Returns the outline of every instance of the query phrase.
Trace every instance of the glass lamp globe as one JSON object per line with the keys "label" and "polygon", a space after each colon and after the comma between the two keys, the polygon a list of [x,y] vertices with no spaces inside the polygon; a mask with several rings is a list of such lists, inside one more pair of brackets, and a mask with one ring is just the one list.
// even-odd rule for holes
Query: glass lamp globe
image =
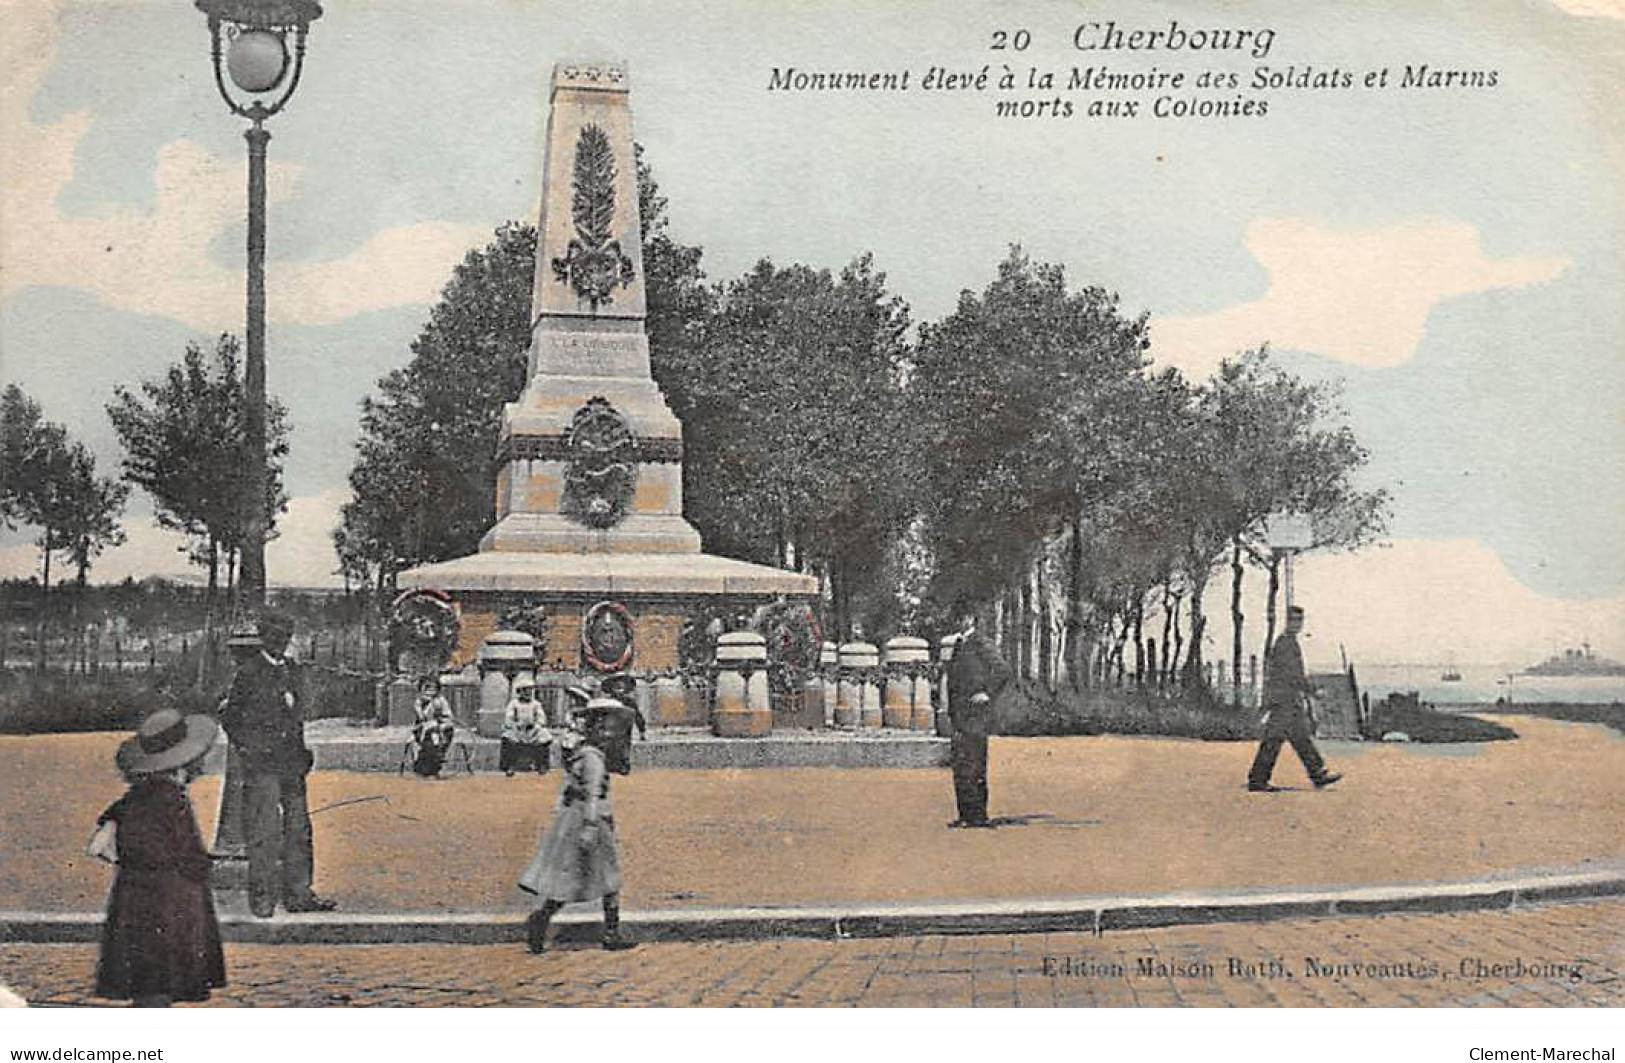
{"label": "glass lamp globe", "polygon": [[261,29],[247,29],[240,32],[231,40],[226,57],[227,70],[233,83],[246,92],[259,93],[273,89],[282,79],[289,60],[288,52],[280,34]]}

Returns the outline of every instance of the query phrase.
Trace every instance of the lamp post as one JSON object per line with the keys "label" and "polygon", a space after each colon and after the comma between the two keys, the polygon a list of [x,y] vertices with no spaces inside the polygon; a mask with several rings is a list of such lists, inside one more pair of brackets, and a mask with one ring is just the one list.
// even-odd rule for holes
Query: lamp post
{"label": "lamp post", "polygon": [[263,124],[286,105],[300,81],[309,25],[323,14],[317,0],[195,0],[196,7],[207,16],[215,84],[232,113],[253,123],[244,133],[248,144],[248,196],[245,375],[248,508],[245,514],[239,590],[250,609],[264,602],[267,479],[265,427],[266,392],[264,331],[265,177],[266,147],[271,136]]}
{"label": "lamp post", "polygon": [[[265,160],[270,134],[263,123],[282,109],[299,85],[309,25],[323,14],[316,0],[195,0],[196,7],[206,15],[211,42],[211,58],[216,88],[232,113],[252,122],[245,134],[248,146],[248,192],[245,393],[245,433],[248,452],[239,592],[248,608],[256,609],[264,604],[267,476],[266,458],[265,299]],[[235,746],[228,745],[214,840],[214,885],[228,891],[242,888],[246,881],[243,770]],[[233,653],[254,653],[258,644],[257,631],[233,639]]]}

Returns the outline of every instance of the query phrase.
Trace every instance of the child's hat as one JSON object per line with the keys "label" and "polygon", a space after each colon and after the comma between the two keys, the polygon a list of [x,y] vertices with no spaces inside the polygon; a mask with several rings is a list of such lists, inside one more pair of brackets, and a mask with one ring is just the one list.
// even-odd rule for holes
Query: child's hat
{"label": "child's hat", "polygon": [[584,715],[590,717],[616,713],[624,711],[624,707],[620,701],[612,697],[598,696],[590,699],[579,711]]}
{"label": "child's hat", "polygon": [[126,775],[140,775],[170,770],[184,766],[204,755],[215,740],[218,730],[216,721],[200,713],[183,717],[177,710],[165,708],[154,713],[144,721],[135,736],[121,743],[115,758],[119,770]]}
{"label": "child's hat", "polygon": [[513,686],[513,690],[517,691],[523,689],[533,689],[537,686],[533,678],[521,676],[514,681]]}

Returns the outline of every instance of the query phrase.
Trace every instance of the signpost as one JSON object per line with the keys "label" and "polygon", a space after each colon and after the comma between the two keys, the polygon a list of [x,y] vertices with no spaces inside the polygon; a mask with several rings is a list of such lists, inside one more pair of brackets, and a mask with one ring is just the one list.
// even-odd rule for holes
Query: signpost
{"label": "signpost", "polygon": [[1266,521],[1265,540],[1274,552],[1285,556],[1284,577],[1285,602],[1289,609],[1293,604],[1293,563],[1296,552],[1310,548],[1313,544],[1312,524],[1309,517],[1295,514],[1275,514]]}

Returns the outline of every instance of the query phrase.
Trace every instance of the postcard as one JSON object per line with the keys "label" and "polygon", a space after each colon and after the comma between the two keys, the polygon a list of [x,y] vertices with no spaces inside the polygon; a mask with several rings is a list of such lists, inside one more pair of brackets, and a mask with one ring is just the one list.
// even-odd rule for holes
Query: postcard
{"label": "postcard", "polygon": [[[5,475],[0,540],[0,797],[10,838],[0,874],[0,985],[26,1005],[787,1008],[1617,1008],[1625,953],[1625,552],[1625,270],[1625,7],[1615,0],[1346,5],[1245,2],[411,3],[400,0],[10,1],[0,112],[0,351]],[[1552,1052],[1614,1051],[1578,1024]],[[1473,1052],[1523,1051],[1527,1038],[1484,1032]]]}

